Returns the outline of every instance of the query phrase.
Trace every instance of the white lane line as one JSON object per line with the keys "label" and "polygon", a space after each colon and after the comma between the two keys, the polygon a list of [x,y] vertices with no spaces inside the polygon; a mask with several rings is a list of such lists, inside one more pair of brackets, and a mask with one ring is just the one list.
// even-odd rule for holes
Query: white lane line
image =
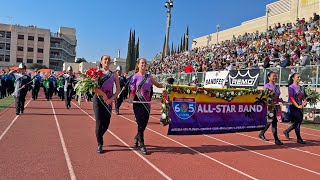
{"label": "white lane line", "polygon": [[[147,127],[146,129],[155,133],[167,139],[168,139],[173,142],[194,152],[211,160],[219,164],[243,175],[247,177],[248,178],[256,180],[258,179],[245,173],[224,163],[207,155],[196,150],[192,148],[187,146],[187,145],[181,143],[162,134]],[[135,123],[135,122],[121,115],[118,115],[121,117],[133,123]]]}
{"label": "white lane line", "polygon": [[302,166],[295,165],[285,161],[269,156],[252,150],[245,148],[244,147],[233,144],[219,139],[217,138],[211,137],[213,136],[203,135],[209,138],[213,139],[220,142],[234,146],[240,149],[248,151],[261,156],[283,163],[296,168],[304,170],[317,175],[320,175],[320,173],[306,168],[300,167]]}
{"label": "white lane line", "polygon": [[[318,154],[307,151],[302,150],[297,148],[291,147],[285,145],[282,145],[278,147],[284,147],[298,151],[312,155],[320,157],[320,154]],[[241,133],[235,133],[249,138],[255,139],[261,141],[262,141],[261,139],[251,136]],[[263,141],[263,142],[271,144],[275,144],[273,142],[267,141]]]}
{"label": "white lane line", "polygon": [[[16,115],[16,116],[9,125],[6,129],[1,135],[0,138],[0,142],[2,139],[9,130],[14,123],[17,119],[19,116],[20,115]],[[24,105],[25,109],[29,103],[30,103],[31,99],[26,103],[25,107]]]}
{"label": "white lane line", "polygon": [[56,113],[51,100],[50,101],[50,102],[53,113],[56,123],[60,139],[63,150],[65,157],[65,158],[69,172],[69,173],[71,180],[76,180],[76,177],[71,162],[66,146],[61,130]]}
{"label": "white lane line", "polygon": [[[136,151],[126,143],[120,138],[112,132],[113,131],[108,130],[109,133],[117,139],[123,144],[126,146],[142,159],[144,161],[154,169],[166,179],[168,180],[172,180],[171,178],[162,171],[156,166],[153,164],[143,156],[139,153]],[[72,102],[72,103],[84,113],[90,117],[93,121],[97,121],[94,118],[81,108],[79,106]]]}

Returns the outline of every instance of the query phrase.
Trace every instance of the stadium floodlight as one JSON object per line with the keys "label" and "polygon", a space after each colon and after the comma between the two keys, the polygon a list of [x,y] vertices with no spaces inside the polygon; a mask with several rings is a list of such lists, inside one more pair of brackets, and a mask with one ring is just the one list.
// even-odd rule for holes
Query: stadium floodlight
{"label": "stadium floodlight", "polygon": [[218,33],[219,35],[219,30],[221,27],[221,25],[219,24],[216,25],[217,31],[217,45],[219,41],[218,40],[218,36],[219,38]]}
{"label": "stadium floodlight", "polygon": [[165,46],[164,52],[165,56],[168,56],[169,54],[168,50],[169,48],[169,37],[171,22],[171,8],[173,8],[173,2],[172,0],[168,0],[165,4],[165,8],[167,8],[167,16],[166,31]]}

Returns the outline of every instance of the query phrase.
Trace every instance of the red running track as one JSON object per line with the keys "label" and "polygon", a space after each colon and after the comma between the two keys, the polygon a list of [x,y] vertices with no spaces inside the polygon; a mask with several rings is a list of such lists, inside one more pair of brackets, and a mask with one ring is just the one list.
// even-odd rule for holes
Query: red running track
{"label": "red running track", "polygon": [[64,103],[56,98],[50,102],[42,98],[36,101],[27,99],[25,113],[16,117],[14,108],[9,108],[0,112],[0,169],[1,179],[290,179],[320,179],[320,131],[302,128],[302,137],[308,141],[306,145],[296,144],[294,132],[291,133],[292,140],[286,141],[281,131],[289,125],[279,123],[279,137],[284,142],[284,146],[276,146],[273,142],[271,131],[265,134],[271,140],[266,142],[257,138],[258,132],[233,133],[229,134],[185,136],[167,136],[167,128],[159,125],[159,119],[161,106],[158,102],[153,104],[150,120],[145,133],[145,139],[150,155],[145,156],[141,154],[139,149],[132,149],[133,138],[137,130],[131,105],[124,102],[120,111],[122,115],[112,115],[110,128],[104,137],[105,144],[104,146],[105,154],[96,154],[95,123],[92,107],[92,103],[84,102],[79,106],[74,102],[71,109],[66,109]]}

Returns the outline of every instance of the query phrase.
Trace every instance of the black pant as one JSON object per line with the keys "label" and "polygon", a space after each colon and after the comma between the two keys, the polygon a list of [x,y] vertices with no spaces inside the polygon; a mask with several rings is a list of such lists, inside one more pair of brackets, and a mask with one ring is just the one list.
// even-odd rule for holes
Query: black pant
{"label": "black pant", "polygon": [[106,105],[103,100],[103,99],[99,97],[96,95],[94,95],[93,100],[93,108],[95,116],[96,122],[96,137],[98,145],[103,145],[103,136],[108,129],[110,122],[111,116],[110,112],[112,112],[112,106],[110,105]]}
{"label": "black pant", "polygon": [[67,91],[64,91],[64,95],[65,103],[66,107],[71,107],[71,103],[69,102],[71,102],[72,94],[73,90],[71,89],[67,89]]}
{"label": "black pant", "polygon": [[47,92],[46,93],[48,101],[50,99],[52,99],[54,89],[53,91],[53,87],[50,87],[46,89]]}
{"label": "black pant", "polygon": [[115,107],[116,111],[119,111],[119,109],[123,101],[123,98],[121,94],[119,98],[116,98],[115,103]]}
{"label": "black pant", "polygon": [[278,121],[276,117],[277,111],[274,111],[274,116],[272,122],[270,123],[267,122],[266,127],[259,133],[262,135],[266,134],[265,133],[272,124],[272,132],[275,140],[279,140],[277,133],[277,123]]}
{"label": "black pant", "polygon": [[136,120],[138,126],[138,130],[137,137],[140,143],[140,144],[144,145],[144,132],[148,123],[150,114],[149,113],[147,109],[145,108],[143,104],[133,104],[133,108]]}
{"label": "black pant", "polygon": [[24,111],[25,100],[26,94],[22,94],[22,92],[20,95],[15,98],[15,101],[16,113],[19,113]]}
{"label": "black pant", "polygon": [[298,140],[302,140],[300,132],[300,128],[303,118],[303,114],[302,110],[295,107],[296,106],[291,105],[290,108],[290,117],[291,121],[295,122],[286,130],[288,133],[294,129],[296,134],[296,136]]}
{"label": "black pant", "polygon": [[33,99],[37,99],[39,90],[40,90],[40,83],[38,82],[37,81],[32,89],[32,95]]}
{"label": "black pant", "polygon": [[61,100],[64,100],[64,88],[62,87],[59,88],[58,96],[59,96]]}

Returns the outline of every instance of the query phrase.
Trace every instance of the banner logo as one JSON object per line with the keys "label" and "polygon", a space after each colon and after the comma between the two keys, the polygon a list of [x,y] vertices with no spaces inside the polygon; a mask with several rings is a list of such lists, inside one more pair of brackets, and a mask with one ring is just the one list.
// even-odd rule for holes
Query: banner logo
{"label": "banner logo", "polygon": [[[229,87],[237,87],[235,88],[242,87],[246,87],[255,88],[257,85],[257,80],[259,76],[259,71],[254,72],[250,70],[246,70],[245,74],[244,71],[234,71],[230,72],[229,77]],[[252,75],[253,74],[255,75]]]}
{"label": "banner logo", "polygon": [[185,120],[190,118],[196,111],[196,105],[195,98],[174,98],[172,102],[172,106],[175,113],[180,119],[184,119]]}

